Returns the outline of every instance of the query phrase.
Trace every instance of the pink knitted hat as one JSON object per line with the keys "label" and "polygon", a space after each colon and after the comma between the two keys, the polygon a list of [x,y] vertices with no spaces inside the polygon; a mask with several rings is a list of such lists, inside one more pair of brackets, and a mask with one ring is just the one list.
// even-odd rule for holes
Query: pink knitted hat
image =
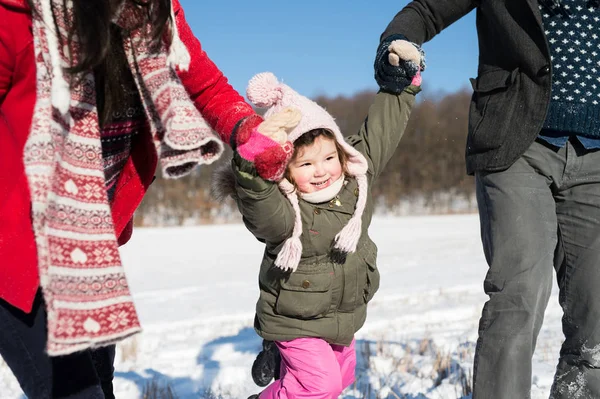
{"label": "pink knitted hat", "polygon": [[[268,109],[264,115],[264,119],[289,107],[298,109],[302,115],[300,122],[288,135],[288,140],[293,142],[305,133],[317,129],[326,129],[333,133],[336,140],[348,155],[347,173],[357,179],[359,193],[354,213],[349,222],[335,237],[334,249],[344,253],[355,252],[362,230],[362,215],[366,204],[368,188],[366,174],[368,167],[367,161],[362,154],[346,142],[339,128],[330,114],[315,102],[299,94],[288,86],[278,81],[276,77],[269,71],[255,75],[250,81],[247,90],[247,97],[256,106]],[[295,188],[285,177],[279,184],[280,189],[291,203],[295,213],[295,221],[292,236],[287,239],[274,264],[283,269],[295,271],[301,258],[302,248],[300,237],[302,233],[302,226],[298,198]]]}

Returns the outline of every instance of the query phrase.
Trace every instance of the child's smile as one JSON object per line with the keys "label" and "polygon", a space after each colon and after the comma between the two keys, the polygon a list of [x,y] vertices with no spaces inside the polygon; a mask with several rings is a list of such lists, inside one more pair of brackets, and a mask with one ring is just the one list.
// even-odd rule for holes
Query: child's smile
{"label": "child's smile", "polygon": [[311,184],[316,187],[314,188],[321,189],[325,188],[329,186],[331,182],[331,178],[329,178],[321,182],[311,183]]}
{"label": "child's smile", "polygon": [[336,145],[335,141],[323,136],[318,136],[312,144],[303,147],[299,153],[289,166],[290,170],[290,174],[298,190],[303,193],[309,193],[321,190],[328,187],[340,178],[342,174],[342,167]]}

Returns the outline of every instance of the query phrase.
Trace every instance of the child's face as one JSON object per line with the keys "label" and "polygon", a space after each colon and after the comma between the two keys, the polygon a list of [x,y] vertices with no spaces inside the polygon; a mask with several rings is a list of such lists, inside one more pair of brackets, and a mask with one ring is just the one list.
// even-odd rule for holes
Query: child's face
{"label": "child's face", "polygon": [[304,193],[309,193],[321,190],[329,186],[340,178],[343,172],[336,146],[335,141],[322,136],[318,136],[311,145],[305,146],[300,149],[297,156],[289,165],[289,172],[298,190]]}

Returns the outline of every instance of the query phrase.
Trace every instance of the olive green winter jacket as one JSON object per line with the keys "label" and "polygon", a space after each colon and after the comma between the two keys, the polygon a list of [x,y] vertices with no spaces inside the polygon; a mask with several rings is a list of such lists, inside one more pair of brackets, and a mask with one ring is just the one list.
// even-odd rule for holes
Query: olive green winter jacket
{"label": "olive green winter jacket", "polygon": [[[252,164],[235,155],[232,163],[235,179],[235,198],[246,226],[266,246],[259,274],[260,297],[256,306],[255,329],[260,336],[267,340],[284,341],[302,337],[320,337],[333,344],[349,345],[356,331],[364,324],[366,317],[366,305],[378,289],[380,276],[376,266],[377,248],[367,233],[373,211],[373,203],[370,192],[362,219],[362,233],[356,252],[348,255],[344,264],[334,263],[329,256],[335,235],[346,225],[354,212],[358,191],[356,179],[350,177],[338,196],[339,200],[320,204],[311,204],[299,198],[303,230],[301,238],[303,252],[296,272],[284,272],[273,264],[284,241],[291,235],[294,224],[294,212],[290,203],[275,184],[258,178]],[[405,130],[418,88],[410,85],[400,96],[379,92],[358,134],[345,139],[365,156],[369,164],[368,173],[369,190],[394,152]]]}

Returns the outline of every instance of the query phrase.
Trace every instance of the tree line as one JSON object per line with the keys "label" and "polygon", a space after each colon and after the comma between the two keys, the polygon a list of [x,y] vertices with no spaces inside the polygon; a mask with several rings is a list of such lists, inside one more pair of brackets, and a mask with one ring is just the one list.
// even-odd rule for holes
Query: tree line
{"label": "tree line", "polygon": [[[403,137],[399,146],[373,189],[378,211],[397,214],[426,213],[442,213],[475,210],[473,178],[466,175],[464,157],[467,129],[470,92],[463,90],[455,93],[419,95]],[[212,173],[220,162],[230,158],[226,155],[218,163],[198,168],[189,176],[176,180],[164,179],[157,170],[157,177],[145,197],[135,216],[136,225],[154,226],[208,223],[239,220],[235,206],[231,201],[220,203],[211,196],[210,183]],[[332,113],[343,134],[355,134],[362,124],[376,93],[371,91],[364,91],[348,97],[344,96],[331,97],[321,96],[313,99]]]}

